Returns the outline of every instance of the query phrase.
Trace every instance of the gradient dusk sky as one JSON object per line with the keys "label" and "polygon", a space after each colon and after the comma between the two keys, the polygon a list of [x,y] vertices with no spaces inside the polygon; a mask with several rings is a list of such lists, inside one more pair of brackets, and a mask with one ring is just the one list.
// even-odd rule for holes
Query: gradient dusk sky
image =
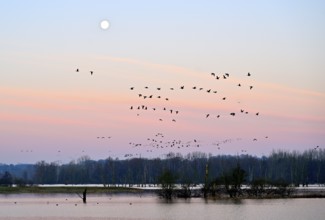
{"label": "gradient dusk sky", "polygon": [[[186,154],[195,150],[213,154],[241,154],[243,149],[249,154],[258,156],[267,155],[277,149],[302,151],[316,147],[325,148],[325,1],[134,1],[35,1],[9,0],[0,3],[0,163],[34,163],[41,160],[65,163],[85,155],[93,159],[124,158],[125,154],[152,158],[171,152]],[[167,145],[175,140],[182,143],[172,148],[155,148],[152,139]],[[108,30],[100,29],[100,22],[106,19],[111,23]],[[153,95],[152,99],[144,99],[137,94]],[[212,76],[212,72],[221,77],[218,81]],[[149,110],[138,110],[143,104]],[[231,75],[226,79],[222,77],[226,72]],[[241,108],[249,114],[240,113]]]}

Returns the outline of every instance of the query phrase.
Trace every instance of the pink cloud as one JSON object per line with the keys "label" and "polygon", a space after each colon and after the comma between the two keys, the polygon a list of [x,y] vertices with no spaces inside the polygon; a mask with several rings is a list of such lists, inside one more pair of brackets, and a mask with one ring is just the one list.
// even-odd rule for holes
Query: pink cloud
{"label": "pink cloud", "polygon": [[[0,112],[0,121],[9,125],[12,129],[28,131],[29,127],[35,127],[39,126],[39,130],[47,126],[53,126],[61,129],[62,133],[68,130],[83,130],[83,135],[89,135],[92,139],[101,133],[116,134],[121,140],[116,142],[116,146],[121,146],[121,142],[131,139],[142,139],[156,132],[162,132],[168,134],[172,138],[181,137],[185,139],[199,137],[208,141],[225,137],[243,137],[248,139],[258,135],[262,137],[266,135],[274,136],[274,140],[285,140],[289,138],[285,134],[304,134],[317,133],[324,128],[325,116],[322,111],[325,107],[325,94],[307,90],[292,88],[280,85],[255,81],[246,77],[237,77],[230,73],[231,77],[221,83],[211,79],[209,74],[177,66],[158,64],[132,59],[108,57],[96,57],[101,60],[143,67],[152,71],[165,71],[168,75],[155,79],[157,84],[162,83],[170,87],[177,86],[177,91],[172,92],[167,89],[162,91],[170,100],[166,102],[157,99],[151,100],[138,99],[137,93],[147,92],[142,87],[136,91],[130,91],[128,87],[124,85],[133,81],[123,82],[123,86],[117,85],[104,91],[96,90],[95,85],[86,91],[76,90],[49,88],[45,91],[39,88],[31,88],[1,87],[0,92]],[[129,110],[130,106],[136,107],[141,104],[161,109],[157,111],[143,111]],[[163,107],[181,111],[177,116],[164,112]],[[141,86],[147,82],[146,73],[141,73]],[[190,88],[194,86],[204,86],[204,91],[199,92]],[[218,94],[207,94],[206,89],[218,89]],[[186,78],[185,83],[174,80],[173,76]],[[241,107],[250,112],[247,116],[239,113]],[[244,89],[236,87],[238,82],[242,83]],[[185,85],[186,90],[179,90],[179,85]],[[236,117],[232,117],[228,113],[236,111]],[[247,86],[254,84],[254,88],[251,92]],[[261,113],[260,118],[255,116],[256,111]],[[227,95],[227,101],[220,100]],[[222,115],[220,119],[215,118],[218,114]],[[206,119],[206,114],[211,114],[210,118]],[[129,74],[120,78],[127,79]],[[75,132],[76,139],[80,133]],[[164,119],[161,123],[158,118]],[[177,122],[171,122],[175,118]],[[134,78],[139,79],[136,74]],[[137,89],[138,84],[134,83]]]}

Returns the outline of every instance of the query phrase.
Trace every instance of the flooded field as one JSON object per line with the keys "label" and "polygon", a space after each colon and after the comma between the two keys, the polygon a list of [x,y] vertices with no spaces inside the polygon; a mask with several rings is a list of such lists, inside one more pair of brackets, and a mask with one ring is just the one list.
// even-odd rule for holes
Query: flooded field
{"label": "flooded field", "polygon": [[89,195],[87,204],[83,204],[81,200],[77,195],[71,194],[39,195],[29,194],[0,195],[0,219],[20,220],[39,219],[53,219],[57,220],[70,219],[88,219],[129,220],[175,220],[182,219],[191,220],[204,219],[208,220],[217,219],[286,219],[290,220],[305,219],[324,219],[325,213],[325,199],[278,199],[258,200],[254,199],[236,200],[205,200],[201,198],[194,198],[187,200],[179,199],[168,202],[158,198],[154,195],[147,195],[143,196],[139,195]]}

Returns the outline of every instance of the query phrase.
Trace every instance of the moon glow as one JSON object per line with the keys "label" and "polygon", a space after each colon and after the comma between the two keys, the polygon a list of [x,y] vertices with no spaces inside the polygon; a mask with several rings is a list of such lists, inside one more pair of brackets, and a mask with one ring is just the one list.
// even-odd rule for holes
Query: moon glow
{"label": "moon glow", "polygon": [[110,24],[108,21],[109,20],[102,20],[100,23],[100,25],[101,29],[106,30],[109,28]]}

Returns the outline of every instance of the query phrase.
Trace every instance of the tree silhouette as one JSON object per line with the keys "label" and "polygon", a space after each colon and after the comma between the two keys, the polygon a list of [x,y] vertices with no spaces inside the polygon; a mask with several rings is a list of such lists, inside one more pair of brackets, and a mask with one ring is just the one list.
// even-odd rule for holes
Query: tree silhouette
{"label": "tree silhouette", "polygon": [[160,177],[159,175],[158,181],[161,186],[161,192],[158,194],[164,198],[168,199],[172,199],[172,198],[174,194],[175,183],[177,179],[176,175],[175,175],[169,170],[165,170],[161,175]]}
{"label": "tree silhouette", "polygon": [[13,178],[11,174],[10,173],[6,171],[3,175],[0,180],[0,185],[3,186],[12,186],[13,182]]}

